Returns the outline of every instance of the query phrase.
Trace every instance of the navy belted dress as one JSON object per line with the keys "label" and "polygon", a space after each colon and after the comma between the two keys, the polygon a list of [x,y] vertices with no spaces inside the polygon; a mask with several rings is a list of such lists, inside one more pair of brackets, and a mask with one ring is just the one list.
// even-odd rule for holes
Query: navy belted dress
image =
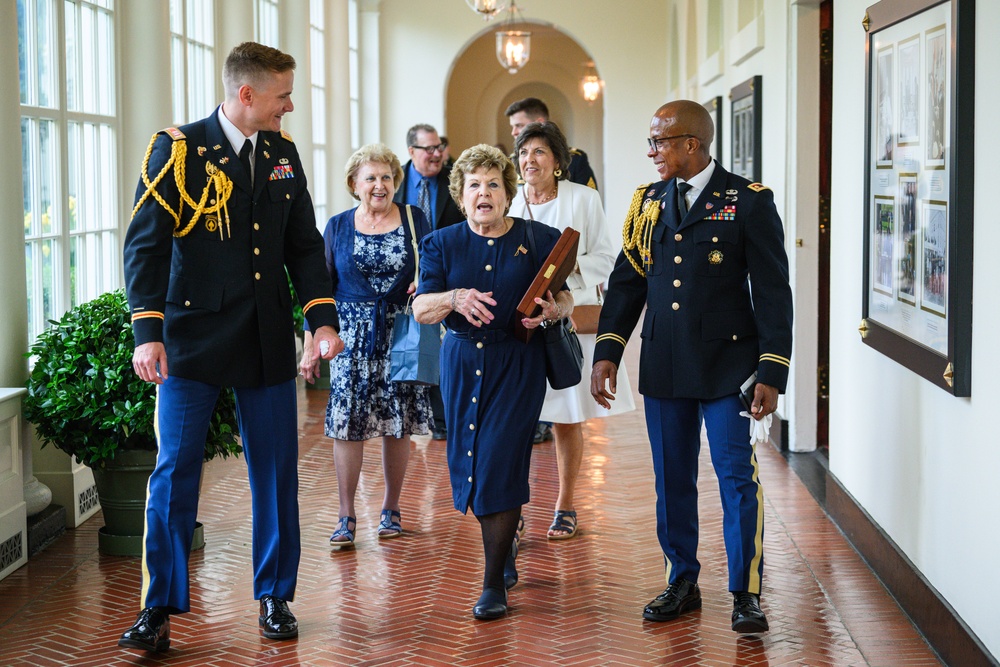
{"label": "navy belted dress", "polygon": [[499,238],[487,238],[474,233],[468,224],[459,224],[437,230],[422,239],[418,294],[446,292],[456,288],[492,292],[494,320],[480,328],[470,324],[463,315],[452,311],[444,321],[448,330],[443,341],[441,355],[441,386],[448,427],[447,453],[455,508],[464,513],[470,508],[478,516],[516,508],[530,500],[528,480],[533,431],[546,393],[544,342],[541,335],[535,335],[527,345],[512,337],[517,305],[560,236],[557,230],[537,223],[532,225],[537,257],[531,258],[525,221],[514,217],[511,229]]}

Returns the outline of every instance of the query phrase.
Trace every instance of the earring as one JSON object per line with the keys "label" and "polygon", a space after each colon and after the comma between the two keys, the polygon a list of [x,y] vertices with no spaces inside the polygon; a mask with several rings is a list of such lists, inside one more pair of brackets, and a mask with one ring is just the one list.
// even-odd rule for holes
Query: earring
{"label": "earring", "polygon": [[563,173],[561,169],[557,168],[554,172],[554,175],[557,179],[561,177]]}

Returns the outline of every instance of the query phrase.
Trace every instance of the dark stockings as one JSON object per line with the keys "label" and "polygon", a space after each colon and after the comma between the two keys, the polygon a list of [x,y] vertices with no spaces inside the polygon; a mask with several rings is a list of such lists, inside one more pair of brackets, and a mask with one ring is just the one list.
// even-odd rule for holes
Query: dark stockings
{"label": "dark stockings", "polygon": [[512,509],[476,517],[481,525],[485,559],[485,567],[483,583],[483,588],[493,588],[501,591],[505,591],[504,576],[505,560],[511,548],[517,529],[521,508],[517,507]]}

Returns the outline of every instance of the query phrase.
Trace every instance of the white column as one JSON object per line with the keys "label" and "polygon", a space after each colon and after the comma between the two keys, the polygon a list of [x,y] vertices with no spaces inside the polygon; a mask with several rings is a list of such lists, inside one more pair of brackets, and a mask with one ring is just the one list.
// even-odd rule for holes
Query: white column
{"label": "white column", "polygon": [[[359,51],[360,69],[361,145],[383,141],[381,124],[380,27],[380,16],[379,3],[372,0],[362,0],[359,4]],[[386,143],[393,144],[402,138],[390,137]]]}
{"label": "white column", "polygon": [[312,123],[323,120],[313,118],[310,80],[311,42],[309,0],[297,0],[293,2],[283,2],[279,4],[279,17],[281,50],[295,58],[296,64],[293,95],[294,111],[283,118],[282,126],[293,138],[307,178],[311,179],[315,171],[313,167],[313,158]]}
{"label": "white column", "polygon": [[347,192],[343,184],[344,166],[351,154],[350,92],[348,83],[350,74],[349,55],[348,0],[327,0],[327,20],[326,24],[327,40],[327,79],[326,83],[329,123],[329,159],[328,172],[330,176],[330,214],[354,207],[354,201]]}

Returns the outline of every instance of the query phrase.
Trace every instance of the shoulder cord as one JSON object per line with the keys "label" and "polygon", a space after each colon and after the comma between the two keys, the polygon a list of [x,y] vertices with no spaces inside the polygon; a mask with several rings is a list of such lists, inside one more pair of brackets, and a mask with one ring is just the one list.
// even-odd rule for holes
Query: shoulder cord
{"label": "shoulder cord", "polygon": [[[644,277],[646,273],[643,267],[652,265],[651,248],[652,233],[659,216],[658,200],[652,199],[643,206],[642,199],[648,185],[638,187],[634,195],[623,225],[623,251],[637,273]],[[642,265],[636,259],[630,251],[634,251],[639,255]]]}
{"label": "shoulder cord", "polygon": [[[159,132],[155,133],[148,146],[141,167],[141,178],[147,189],[134,206],[132,213],[132,219],[150,195],[170,214],[174,221],[174,237],[183,237],[193,229],[202,214],[211,214],[223,210],[227,232],[230,225],[227,203],[232,193],[233,184],[223,171],[210,162],[206,162],[207,182],[199,201],[195,202],[188,193],[185,186],[187,145],[185,140],[175,140],[172,145],[170,158],[152,181],[148,177],[148,163]],[[173,165],[174,177],[181,199],[176,212],[156,189],[169,170]],[[181,230],[181,216],[185,202],[192,210],[192,216],[188,224]],[[209,206],[205,205],[213,185],[216,192],[216,203]],[[220,223],[219,232],[221,237],[223,232]]]}

